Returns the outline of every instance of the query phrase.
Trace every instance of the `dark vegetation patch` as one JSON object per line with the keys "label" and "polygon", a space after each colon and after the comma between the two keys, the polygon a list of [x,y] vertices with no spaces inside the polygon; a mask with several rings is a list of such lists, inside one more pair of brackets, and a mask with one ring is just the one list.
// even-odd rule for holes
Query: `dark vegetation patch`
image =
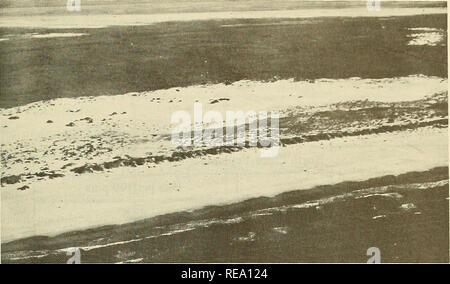
{"label": "dark vegetation patch", "polygon": [[31,174],[26,174],[14,175],[3,177],[1,179],[1,185],[6,184],[14,184],[19,183],[23,180],[22,178],[30,179],[35,177],[42,178],[46,177],[51,179],[55,178],[64,177],[64,175],[59,173],[57,173],[54,171],[45,172],[41,171],[43,172],[39,172]]}

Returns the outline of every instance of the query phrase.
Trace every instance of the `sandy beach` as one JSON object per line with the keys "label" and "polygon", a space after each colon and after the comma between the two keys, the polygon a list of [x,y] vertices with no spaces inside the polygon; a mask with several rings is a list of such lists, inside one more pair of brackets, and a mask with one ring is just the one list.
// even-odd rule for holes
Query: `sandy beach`
{"label": "sandy beach", "polygon": [[[447,79],[412,76],[406,78],[371,80],[354,79],[342,80],[318,80],[314,83],[286,81],[269,83],[251,82],[239,82],[229,85],[199,86],[116,96],[56,100],[36,103],[2,111],[1,121],[6,135],[2,136],[3,164],[8,165],[2,172],[2,216],[2,240],[11,240],[38,235],[53,235],[63,232],[103,225],[132,222],[143,218],[216,204],[224,204],[261,196],[272,196],[281,192],[352,180],[363,180],[383,175],[425,170],[447,164],[447,128],[439,128],[446,113],[432,111],[434,105],[447,102]],[[266,109],[279,111],[283,126],[289,126],[286,131],[281,131],[281,141],[287,141],[275,158],[260,159],[260,149],[238,149],[232,155],[207,153],[210,147],[204,146],[205,155],[180,161],[169,159],[179,149],[170,142],[170,114],[181,109],[192,113],[194,102],[202,102],[204,111],[215,110],[223,113],[227,110],[258,111]],[[427,106],[429,113],[399,115],[392,121],[387,113],[364,122],[360,120],[335,128],[322,121],[319,128],[306,120],[318,114],[346,112],[375,106],[380,109],[387,106],[400,108],[401,103],[411,110],[418,105]],[[329,135],[337,131],[345,137],[333,139],[321,138],[307,143],[289,142],[294,136],[307,137],[309,133]],[[352,136],[360,131],[380,128],[371,135]],[[212,100],[226,98],[230,100],[212,104]],[[161,162],[152,161],[152,157],[164,157]],[[407,131],[394,131],[405,127],[411,125]],[[279,100],[269,100],[275,93]],[[187,155],[191,150],[187,149],[180,152]],[[249,101],[262,102],[260,106]],[[368,158],[361,161],[360,156]]]}
{"label": "sandy beach", "polygon": [[425,14],[444,14],[448,10],[445,8],[417,8],[385,9],[378,11],[369,11],[365,8],[328,9],[308,9],[284,11],[241,11],[219,12],[187,13],[176,13],[162,14],[142,15],[138,14],[132,15],[98,15],[94,16],[86,15],[70,15],[70,20],[65,16],[38,16],[18,17],[14,16],[4,17],[0,18],[0,27],[43,28],[51,29],[100,28],[111,26],[134,26],[176,21],[176,22],[207,20],[246,19],[282,18],[289,19],[295,19],[325,17],[380,17],[403,16]]}

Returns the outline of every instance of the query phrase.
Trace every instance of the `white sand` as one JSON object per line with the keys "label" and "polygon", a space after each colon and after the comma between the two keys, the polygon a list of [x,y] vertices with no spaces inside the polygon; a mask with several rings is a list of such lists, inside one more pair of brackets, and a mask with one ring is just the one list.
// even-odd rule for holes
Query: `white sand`
{"label": "white sand", "polygon": [[0,41],[8,41],[11,39],[41,39],[52,38],[71,37],[76,37],[85,36],[89,34],[83,33],[46,33],[42,34],[36,33],[25,33],[27,34],[13,35],[8,35],[4,38],[0,38]]}
{"label": "white sand", "polygon": [[416,45],[421,46],[425,45],[432,46],[437,46],[440,42],[443,47],[446,44],[443,42],[444,38],[444,30],[436,29],[437,28],[420,27],[422,28],[409,28],[408,30],[414,31],[420,33],[413,33],[407,36],[412,39],[409,41],[408,45]]}
{"label": "white sand", "polygon": [[147,25],[157,23],[173,21],[188,21],[201,20],[224,19],[251,19],[274,18],[302,18],[325,17],[380,17],[399,16],[429,14],[443,14],[447,13],[446,8],[383,8],[379,11],[369,11],[365,8],[322,9],[311,9],[280,11],[254,11],[232,12],[219,12],[185,13],[154,14],[146,15],[139,14],[135,15],[79,15],[73,14],[69,16],[59,16],[55,15],[43,16],[6,16],[0,17],[0,27],[50,28],[98,28],[112,26]]}
{"label": "white sand", "polygon": [[419,27],[421,28],[409,28],[407,29],[413,31],[430,32],[435,32],[442,31],[442,30],[435,28],[423,27]]}
{"label": "white sand", "polygon": [[444,38],[443,33],[435,32],[429,32],[425,33],[421,33],[411,34],[409,37],[413,38],[409,41],[408,45],[416,45],[423,46],[421,45],[435,46],[442,42]]}
{"label": "white sand", "polygon": [[[225,114],[226,111],[264,111],[276,110],[281,111],[296,106],[324,106],[345,101],[367,100],[383,102],[412,101],[446,91],[448,83],[447,79],[420,75],[398,78],[374,79],[351,78],[347,79],[318,79],[313,82],[288,80],[282,80],[271,82],[239,81],[227,86],[223,84],[177,88],[138,93],[129,93],[124,95],[72,98],[62,98],[49,101],[32,103],[27,105],[8,109],[0,109],[0,127],[9,126],[2,129],[1,143],[9,143],[24,138],[40,139],[56,133],[67,134],[71,132],[90,131],[100,132],[96,122],[104,118],[111,119],[111,123],[118,123],[114,130],[130,132],[134,131],[124,124],[139,126],[144,124],[153,131],[170,133],[171,128],[170,121],[171,116],[175,111],[184,110],[193,114],[194,103],[197,101],[203,104],[203,111],[214,110]],[[81,123],[72,128],[64,127],[68,123],[88,116],[94,119],[94,126]],[[213,99],[226,98],[230,101],[222,101],[216,104],[209,104]],[[21,118],[17,120],[9,120],[7,115],[16,115]],[[54,124],[44,124],[48,120],[53,120]],[[143,129],[139,128],[137,132],[142,133]],[[118,115],[109,116],[116,111]],[[119,115],[126,111],[127,115]]]}
{"label": "white sand", "polygon": [[448,166],[448,156],[447,129],[429,129],[425,128],[414,131],[353,137],[301,144],[281,148],[278,157],[270,159],[261,159],[258,149],[252,149],[229,155],[223,155],[200,159],[191,159],[174,163],[164,163],[154,168],[141,167],[135,168],[118,168],[106,173],[89,174],[35,182],[30,190],[20,191],[2,189],[2,242],[34,235],[50,235],[66,231],[108,224],[122,223],[156,215],[214,204],[223,204],[260,196],[269,196],[289,190],[306,189],[321,184],[332,184],[348,180],[362,180],[389,174],[398,174],[410,171],[422,171],[438,166]]}
{"label": "white sand", "polygon": [[[387,79],[362,79],[356,78],[335,80],[323,79],[312,82],[285,80],[270,83],[242,81],[227,86],[223,84],[177,88],[132,94],[84,98],[60,99],[44,102],[38,102],[15,108],[0,110],[0,120],[2,153],[15,156],[6,162],[7,166],[1,169],[2,176],[39,172],[47,166],[52,170],[58,170],[69,162],[74,163],[70,168],[88,163],[99,163],[111,161],[113,157],[128,155],[135,157],[147,156],[150,152],[154,154],[166,154],[174,148],[170,141],[157,141],[160,134],[170,134],[176,125],[171,124],[171,116],[175,111],[186,110],[193,116],[194,103],[197,101],[203,104],[203,113],[209,110],[220,111],[225,119],[227,111],[286,111],[290,108],[300,107],[327,106],[334,103],[357,100],[368,100],[385,102],[417,100],[447,90],[447,80],[435,77],[411,76],[410,77]],[[64,150],[70,149],[77,152],[76,148],[85,146],[92,143],[96,149],[92,155],[78,159],[68,158]],[[231,99],[214,104],[209,104],[212,100],[222,98]],[[92,123],[80,120],[87,117],[92,118]],[[19,119],[11,120],[9,115],[16,115]],[[23,162],[30,157],[35,160],[29,163]],[[75,123],[73,127],[65,126],[71,122]],[[22,162],[11,162],[21,158]],[[50,119],[54,123],[45,123]],[[18,185],[6,185],[14,188]]]}
{"label": "white sand", "polygon": [[77,37],[87,35],[86,33],[49,33],[47,34],[34,34],[30,36],[33,38],[50,38],[67,37]]}

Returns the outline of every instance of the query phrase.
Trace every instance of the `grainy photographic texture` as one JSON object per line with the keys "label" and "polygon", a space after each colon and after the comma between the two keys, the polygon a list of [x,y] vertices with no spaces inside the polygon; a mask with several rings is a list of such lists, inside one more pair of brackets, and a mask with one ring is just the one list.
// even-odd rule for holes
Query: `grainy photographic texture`
{"label": "grainy photographic texture", "polygon": [[2,263],[284,263],[449,262],[448,110],[447,3],[435,1],[412,2],[366,1],[228,0],[102,0],[0,0],[1,254]]}

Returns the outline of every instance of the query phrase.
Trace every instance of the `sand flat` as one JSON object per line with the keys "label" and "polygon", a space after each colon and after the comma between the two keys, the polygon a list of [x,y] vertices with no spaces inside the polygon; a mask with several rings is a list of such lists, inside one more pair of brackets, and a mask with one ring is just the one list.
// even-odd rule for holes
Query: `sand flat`
{"label": "sand flat", "polygon": [[[193,106],[196,101],[203,103],[203,111],[216,110],[223,113],[228,110],[278,110],[284,115],[299,115],[310,107],[321,111],[333,110],[332,104],[370,101],[390,103],[399,101],[405,103],[429,97],[425,103],[440,105],[433,96],[440,92],[446,101],[447,79],[416,75],[401,78],[368,79],[352,78],[335,80],[329,79],[306,81],[283,80],[272,82],[239,81],[229,85],[222,84],[171,89],[114,96],[64,98],[1,110],[0,123],[2,127],[2,161],[7,167],[2,168],[2,177],[18,174],[23,175],[21,183],[2,184],[2,237],[4,241],[37,235],[51,235],[63,232],[108,224],[119,224],[167,213],[196,208],[208,205],[230,203],[261,196],[269,196],[294,189],[309,189],[316,185],[336,183],[351,180],[363,180],[384,175],[424,170],[448,164],[447,126],[419,127],[412,121],[402,121],[415,126],[408,130],[339,138],[291,145],[280,148],[278,157],[261,159],[260,149],[252,148],[229,154],[204,156],[175,162],[145,163],[137,167],[119,167],[86,174],[78,174],[70,169],[86,164],[99,164],[116,156],[140,157],[149,152],[173,151],[170,140],[161,140],[158,135],[169,133],[173,126],[169,121],[173,111],[186,110],[192,114]],[[44,178],[38,173],[56,169],[63,176],[53,179]],[[443,119],[443,114],[431,118],[419,113],[423,119]],[[221,98],[230,99],[211,104],[212,101]],[[368,124],[365,130],[377,126]],[[29,186],[24,190],[16,190],[23,186]],[[34,172],[36,177],[27,179]],[[369,123],[381,123],[370,119]]]}
{"label": "sand flat", "polygon": [[281,192],[298,189],[305,189],[322,184],[331,184],[349,180],[362,180],[383,175],[425,170],[439,166],[446,166],[448,162],[447,129],[433,129],[424,128],[417,130],[337,139],[300,144],[281,148],[276,158],[261,159],[259,149],[251,149],[230,155],[213,157],[208,159],[195,159],[174,163],[163,163],[157,167],[119,168],[108,172],[77,176],[69,176],[59,179],[39,181],[33,184],[33,189],[25,191],[2,190],[2,240],[6,241],[36,235],[51,235],[67,231],[109,224],[118,224],[166,213],[198,208],[206,205],[230,203],[260,196],[271,196]]}
{"label": "sand flat", "polygon": [[[322,79],[313,82],[288,80],[269,82],[239,81],[230,85],[220,84],[204,86],[195,86],[113,96],[73,98],[63,98],[50,101],[32,103],[24,106],[0,110],[0,125],[3,134],[0,138],[2,146],[2,162],[6,165],[1,172],[3,177],[14,175],[31,174],[53,170],[63,173],[77,166],[82,166],[88,163],[101,163],[111,161],[114,157],[121,156],[144,157],[149,153],[171,155],[175,147],[167,137],[177,124],[171,122],[172,113],[182,110],[187,111],[193,119],[194,103],[201,102],[203,114],[211,110],[220,112],[225,120],[227,111],[268,111],[279,111],[282,117],[302,114],[309,111],[326,111],[333,103],[360,101],[389,102],[410,102],[447,91],[447,79],[417,75],[402,78],[368,79],[353,78],[336,80]],[[214,104],[210,103],[219,99],[226,99]],[[2,186],[16,188],[16,184]],[[31,185],[33,180],[27,180],[26,184]]]}

